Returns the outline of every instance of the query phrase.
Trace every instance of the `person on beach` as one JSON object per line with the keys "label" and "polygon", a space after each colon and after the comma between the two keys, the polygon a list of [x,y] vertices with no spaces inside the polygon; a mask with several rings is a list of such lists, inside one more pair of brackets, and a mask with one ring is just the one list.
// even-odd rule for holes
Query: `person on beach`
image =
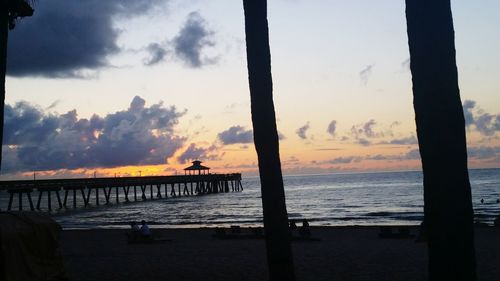
{"label": "person on beach", "polygon": [[289,225],[290,230],[294,230],[297,229],[297,226],[294,220],[290,220]]}
{"label": "person on beach", "polygon": [[140,229],[137,223],[135,221],[130,224],[132,233],[137,233],[141,230]]}
{"label": "person on beach", "polygon": [[141,222],[141,226],[140,231],[141,235],[145,238],[147,238],[151,237],[151,231],[147,224],[146,224],[145,220],[142,220]]}
{"label": "person on beach", "polygon": [[311,231],[307,219],[303,219],[302,221],[302,225],[300,229],[299,228],[299,233],[301,237],[305,238],[309,238],[311,235]]}
{"label": "person on beach", "polygon": [[127,233],[128,240],[129,242],[133,242],[136,241],[142,237],[138,224],[135,221],[130,223],[130,232]]}

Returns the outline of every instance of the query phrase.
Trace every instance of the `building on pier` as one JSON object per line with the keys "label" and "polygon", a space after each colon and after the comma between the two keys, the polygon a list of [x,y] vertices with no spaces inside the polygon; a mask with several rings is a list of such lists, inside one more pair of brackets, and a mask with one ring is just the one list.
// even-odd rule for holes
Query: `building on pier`
{"label": "building on pier", "polygon": [[198,160],[196,160],[192,162],[192,165],[184,169],[185,173],[185,175],[197,175],[195,174],[201,175],[210,174],[209,170],[211,168],[201,165],[202,162]]}

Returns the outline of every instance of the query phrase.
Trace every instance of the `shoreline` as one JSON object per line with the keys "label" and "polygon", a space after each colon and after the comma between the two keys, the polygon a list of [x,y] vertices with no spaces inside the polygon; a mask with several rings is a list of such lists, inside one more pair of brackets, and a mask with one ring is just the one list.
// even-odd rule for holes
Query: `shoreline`
{"label": "shoreline", "polygon": [[[70,280],[199,280],[268,280],[264,239],[216,239],[211,236],[215,233],[215,228],[179,228],[173,229],[153,228],[153,234],[171,240],[157,244],[128,244],[126,237],[127,230],[119,229],[62,230],[60,242],[67,273]],[[293,241],[292,246],[297,280],[344,280],[375,281],[398,280],[427,280],[427,245],[423,243],[416,243],[414,238],[398,239],[383,239],[378,236],[380,230],[380,226],[311,226],[312,237],[321,241]],[[476,227],[476,254],[478,262],[478,279],[484,281],[497,280],[500,275],[500,265],[498,261],[500,250],[500,227]],[[418,227],[409,225],[411,233],[416,234]],[[242,227],[242,232],[248,231],[246,227]]]}

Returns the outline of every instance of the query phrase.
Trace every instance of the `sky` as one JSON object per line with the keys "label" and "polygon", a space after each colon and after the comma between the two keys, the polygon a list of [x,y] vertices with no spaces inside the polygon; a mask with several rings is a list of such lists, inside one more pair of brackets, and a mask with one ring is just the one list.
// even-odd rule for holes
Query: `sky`
{"label": "sky", "polygon": [[[36,1],[34,17],[21,19],[9,34],[3,155],[1,178],[45,178],[107,176],[167,175],[181,173],[194,159],[199,159],[215,173],[241,172],[245,175],[257,175],[257,162],[253,139],[246,61],[243,6],[241,1],[219,0],[87,0]],[[421,170],[415,127],[404,0],[273,0],[268,2],[268,11],[274,96],[280,142],[280,155],[284,174],[310,174],[367,171]],[[500,10],[500,2],[496,0],[452,0],[460,88],[466,122],[469,163],[470,168],[500,167],[500,54],[500,19],[495,12]]]}

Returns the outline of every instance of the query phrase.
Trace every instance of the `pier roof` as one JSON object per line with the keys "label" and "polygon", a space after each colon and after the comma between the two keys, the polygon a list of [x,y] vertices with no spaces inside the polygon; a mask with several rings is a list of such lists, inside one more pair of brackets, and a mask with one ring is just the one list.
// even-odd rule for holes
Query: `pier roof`
{"label": "pier roof", "polygon": [[193,161],[191,166],[184,168],[185,172],[195,171],[199,171],[197,172],[201,173],[201,171],[205,171],[203,172],[210,170],[210,168],[205,166],[201,165],[202,162],[198,160],[194,160],[196,161]]}

